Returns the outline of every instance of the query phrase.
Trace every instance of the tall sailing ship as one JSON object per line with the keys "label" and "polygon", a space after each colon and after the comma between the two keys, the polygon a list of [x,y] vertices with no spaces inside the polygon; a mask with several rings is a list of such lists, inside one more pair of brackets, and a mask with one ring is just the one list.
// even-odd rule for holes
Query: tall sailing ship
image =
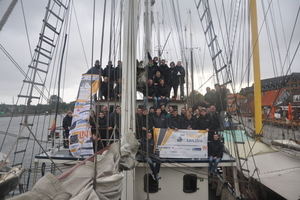
{"label": "tall sailing ship", "polygon": [[[209,84],[219,83],[234,94],[238,93],[238,88],[245,87],[244,94],[251,92],[249,70],[254,56],[253,66],[257,66],[260,62],[255,59],[259,54],[255,7],[255,1],[212,2],[207,0],[199,0],[183,2],[177,1],[130,0],[94,1],[91,11],[93,18],[84,25],[83,29],[92,29],[91,54],[91,63],[99,59],[103,70],[105,61],[122,60],[122,97],[106,100],[100,98],[101,81],[102,77],[98,74],[85,74],[86,69],[82,69],[82,78],[73,111],[71,138],[65,139],[60,125],[64,112],[59,111],[61,98],[66,91],[61,91],[70,71],[66,72],[68,53],[71,47],[68,42],[75,31],[69,27],[73,19],[78,20],[76,1],[66,0],[48,0],[38,42],[33,54],[16,104],[24,103],[24,112],[17,123],[12,115],[9,125],[19,124],[20,128],[15,130],[8,128],[1,136],[2,140],[1,151],[6,154],[0,166],[2,171],[0,186],[15,183],[1,194],[0,198],[28,199],[35,195],[39,199],[53,199],[57,198],[72,199],[232,199],[296,199],[300,195],[298,191],[300,161],[298,152],[284,148],[291,145],[295,149],[299,148],[299,134],[297,122],[297,99],[294,103],[294,117],[290,117],[291,113],[287,113],[289,120],[283,128],[276,127],[274,106],[270,105],[264,119],[261,118],[261,102],[260,69],[255,67],[254,93],[255,109],[251,114],[256,118],[243,114],[242,109],[250,110],[246,101],[251,100],[251,95],[244,98],[233,95],[228,100],[228,107],[223,123],[227,126],[217,132],[222,136],[226,148],[216,176],[211,177],[208,172],[209,165],[207,157],[207,134],[181,131],[183,139],[186,135],[201,136],[199,156],[193,155],[177,149],[173,151],[174,155],[163,155],[163,148],[170,138],[176,138],[178,133],[161,129],[155,130],[154,136],[156,147],[161,153],[162,161],[160,173],[161,180],[153,180],[147,163],[135,160],[135,155],[139,144],[136,138],[136,108],[143,105],[140,90],[146,83],[147,72],[144,68],[148,61],[147,53],[170,62],[181,59],[186,71],[185,95],[176,97],[167,104],[179,109],[194,106],[203,100],[198,92]],[[114,127],[106,142],[110,144],[109,139],[114,143],[94,155],[89,124],[91,109],[98,113],[104,105],[113,111],[117,106],[121,106],[120,125]],[[286,87],[288,74],[298,50],[291,44],[284,53],[278,48],[278,59],[276,59],[274,46],[278,45],[278,35],[269,31],[276,28],[274,21],[268,21],[269,16],[274,18],[274,9],[281,7],[274,3],[262,1],[264,17],[273,63],[282,67],[281,72],[275,73],[278,77],[286,77],[280,86],[275,86],[279,90]],[[45,102],[53,103],[54,108],[50,115],[39,112],[39,106]],[[281,92],[273,102],[277,107],[284,109],[285,92]],[[272,137],[276,133],[280,134],[287,131],[292,132],[293,140],[278,140],[278,136]],[[299,96],[299,88],[300,82],[296,80],[294,90],[286,91],[291,98]],[[297,15],[289,41],[297,40]],[[5,16],[9,16],[17,1],[12,1]],[[180,17],[187,12],[187,23]],[[280,55],[290,55],[290,51],[293,56],[281,59]],[[70,142],[70,148],[63,148],[66,141]],[[29,115],[33,107],[36,108],[35,115]],[[0,49],[9,56],[2,44]],[[116,131],[120,131],[120,138],[115,137]],[[149,100],[147,107],[151,106],[153,102]],[[190,10],[183,10],[187,6],[191,6]],[[209,61],[204,59],[208,53]],[[289,60],[286,64],[281,60]],[[12,168],[4,168],[4,164]],[[274,37],[276,42],[272,43]]]}

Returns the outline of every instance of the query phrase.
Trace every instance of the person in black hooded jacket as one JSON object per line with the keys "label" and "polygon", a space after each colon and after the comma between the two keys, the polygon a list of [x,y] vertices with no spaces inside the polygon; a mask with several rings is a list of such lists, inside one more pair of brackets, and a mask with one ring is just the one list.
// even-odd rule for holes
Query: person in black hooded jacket
{"label": "person in black hooded jacket", "polygon": [[165,84],[165,80],[164,79],[160,79],[159,84],[157,87],[157,99],[158,105],[156,106],[160,107],[160,103],[163,99],[164,100],[164,104],[166,107],[170,99],[169,97],[170,95],[170,91],[169,87]]}
{"label": "person in black hooded jacket", "polygon": [[190,112],[191,111],[186,111],[186,113],[185,117],[182,118],[181,128],[184,129],[192,130],[195,126],[194,123],[195,125],[195,119]]}
{"label": "person in black hooded jacket", "polygon": [[63,128],[66,134],[66,137],[68,140],[70,128],[72,123],[72,112],[73,111],[69,110],[68,109],[67,114],[64,118],[63,121]]}
{"label": "person in black hooded jacket", "polygon": [[171,115],[168,120],[168,124],[169,124],[168,128],[176,130],[180,129],[182,125],[181,126],[182,120],[181,116],[178,115],[178,111],[175,109],[174,109]]}
{"label": "person in black hooded jacket", "polygon": [[166,115],[161,114],[161,108],[158,108],[157,107],[156,112],[152,117],[151,121],[150,122],[150,127],[155,128],[166,128],[168,127],[167,120],[165,116]]}
{"label": "person in black hooded jacket", "polygon": [[104,146],[106,146],[107,132],[107,118],[106,118],[104,113],[101,111],[99,114],[98,125],[100,136],[100,137],[102,140]]}
{"label": "person in black hooded jacket", "polygon": [[209,171],[210,173],[214,173],[216,169],[218,164],[222,158],[223,157],[223,153],[224,145],[219,139],[219,135],[218,134],[214,134],[213,138],[214,138],[209,144]]}
{"label": "person in black hooded jacket", "polygon": [[206,109],[202,108],[200,112],[201,115],[200,116],[197,120],[194,128],[192,129],[200,130],[204,130],[208,131],[212,128],[211,127],[212,124],[210,114],[209,116],[206,112]]}
{"label": "person in black hooded jacket", "polygon": [[172,88],[173,88],[174,94],[175,95],[171,98],[175,99],[177,98],[179,81],[178,71],[176,67],[175,68],[175,64],[176,63],[172,62],[170,63],[170,67],[167,72],[166,79],[167,82],[165,83],[169,86],[170,90],[170,93]]}

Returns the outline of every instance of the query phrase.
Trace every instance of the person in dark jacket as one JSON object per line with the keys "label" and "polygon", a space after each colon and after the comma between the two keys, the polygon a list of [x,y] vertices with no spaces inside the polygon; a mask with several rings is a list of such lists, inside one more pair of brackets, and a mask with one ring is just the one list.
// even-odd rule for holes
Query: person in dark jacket
{"label": "person in dark jacket", "polygon": [[153,83],[153,81],[154,80],[150,79],[148,81],[148,88],[146,88],[146,84],[143,88],[143,107],[146,108],[147,108],[147,102],[148,98],[149,100],[153,100],[153,106],[155,110],[157,107],[157,101],[156,92],[156,88]]}
{"label": "person in dark jacket", "polygon": [[121,79],[122,79],[122,61],[119,60],[117,64],[117,67],[115,69],[116,80]]}
{"label": "person in dark jacket", "polygon": [[142,133],[143,117],[143,113],[142,108],[137,108],[136,117],[136,138],[139,139],[142,137]]}
{"label": "person in dark jacket", "polygon": [[168,128],[176,130],[179,130],[181,128],[182,118],[178,115],[178,111],[175,109],[174,109],[171,115],[168,120],[168,124],[169,124]]}
{"label": "person in dark jacket", "polygon": [[216,169],[218,164],[222,158],[223,156],[223,151],[224,147],[223,143],[219,140],[219,136],[218,134],[214,134],[213,139],[209,144],[209,171],[210,173],[214,173]]}
{"label": "person in dark jacket", "polygon": [[209,131],[211,127],[211,125],[212,125],[210,116],[206,113],[206,109],[204,108],[202,108],[200,112],[201,115],[200,116],[196,122],[196,127],[195,125],[194,129],[199,130],[204,130]]}
{"label": "person in dark jacket", "polygon": [[151,169],[152,173],[152,178],[155,180],[159,180],[160,178],[159,173],[160,169],[161,161],[159,157],[153,153],[154,147],[154,141],[152,137],[152,133],[148,133],[146,138],[142,139],[141,142],[142,155],[144,156],[144,160],[148,163]]}
{"label": "person in dark jacket", "polygon": [[160,79],[164,79],[165,81],[165,77],[162,76],[160,71],[158,71],[160,70],[156,71],[155,76],[153,78],[153,84],[156,86],[160,85],[159,84]]}
{"label": "person in dark jacket", "polygon": [[[109,89],[108,82],[108,78],[106,77],[104,77],[103,81],[101,83],[101,88],[100,90],[102,95],[101,97],[102,100],[102,96],[103,96],[105,100],[109,99],[108,96],[108,87]],[[111,95],[111,91],[109,91],[110,93],[110,97]]]}
{"label": "person in dark jacket", "polygon": [[114,89],[114,98],[117,99],[121,99],[122,94],[121,96],[122,90],[122,79],[118,79],[118,81],[115,88]]}
{"label": "person in dark jacket", "polygon": [[153,116],[151,120],[150,124],[153,129],[156,128],[166,128],[168,127],[167,120],[164,114],[163,116],[161,113],[161,108],[157,108],[156,111],[156,112]]}
{"label": "person in dark jacket", "polygon": [[114,82],[117,81],[115,68],[113,67],[112,62],[111,60],[110,62],[109,60],[108,65],[107,64],[103,71],[103,77],[108,77],[109,79],[109,83],[111,87],[112,88],[113,88]]}
{"label": "person in dark jacket", "polygon": [[216,111],[216,107],[214,106],[210,106],[210,112],[209,114],[211,118],[211,126],[210,130],[208,134],[208,141],[211,141],[213,138],[214,133],[217,132],[220,126],[220,123],[218,113]]}
{"label": "person in dark jacket", "polygon": [[68,109],[67,114],[63,119],[63,126],[62,124],[64,131],[63,137],[64,139],[64,147],[67,148],[68,146],[68,142],[70,129],[72,124],[72,112],[73,111],[69,110]]}
{"label": "person in dark jacket", "polygon": [[115,134],[114,137],[115,139],[119,139],[120,138],[119,135],[119,130],[121,123],[121,108],[118,106],[116,106],[115,111],[111,113],[109,117],[110,117],[109,120],[109,127],[108,129],[112,131],[111,134],[113,133],[113,130],[115,130]]}
{"label": "person in dark jacket", "polygon": [[96,134],[96,127],[97,129],[96,124],[96,115],[94,111],[92,110],[90,114],[89,122],[89,126],[91,129],[92,134]]}
{"label": "person in dark jacket", "polygon": [[178,72],[177,75],[179,76],[180,92],[180,97],[182,101],[184,98],[184,91],[185,75],[185,70],[182,65],[180,60],[179,62],[178,60],[176,67]]}
{"label": "person in dark jacket", "polygon": [[204,103],[207,105],[204,107],[209,107],[209,106],[217,104],[216,103],[216,93],[215,91],[211,91],[210,87],[207,87],[206,90],[207,91],[205,95],[204,96]]}
{"label": "person in dark jacket", "polygon": [[107,125],[107,120],[104,113],[102,111],[99,113],[98,126],[100,135],[101,141],[102,139],[103,146],[106,146],[106,139],[108,138]]}
{"label": "person in dark jacket", "polygon": [[174,97],[173,95],[172,99],[176,100],[178,92],[179,78],[177,68],[176,69],[175,64],[176,63],[172,62],[170,63],[170,67],[167,72],[166,79],[167,82],[165,83],[169,86],[170,90],[170,93],[172,88],[173,88],[174,93]]}
{"label": "person in dark jacket", "polygon": [[160,66],[158,68],[161,73],[161,76],[165,78],[165,79],[167,85],[169,80],[166,79],[168,79],[167,75],[168,77],[167,73],[168,75],[169,68],[167,64],[165,63],[165,59],[162,59],[161,62]]}
{"label": "person in dark jacket", "polygon": [[166,108],[164,104],[160,106],[161,110],[161,114],[165,115],[167,118],[168,111],[167,113]]}
{"label": "person in dark jacket", "polygon": [[164,79],[160,79],[159,83],[160,83],[157,88],[157,95],[158,107],[160,107],[160,103],[163,99],[164,100],[164,104],[166,107],[168,103],[170,98],[169,97],[170,91],[169,87],[165,84],[165,80]]}
{"label": "person in dark jacket", "polygon": [[225,129],[224,128],[225,113],[227,110],[227,102],[226,97],[227,99],[227,94],[226,89],[222,87],[217,83],[216,85],[215,83],[216,95],[216,111],[217,111],[219,115],[220,127],[221,129]]}
{"label": "person in dark jacket", "polygon": [[184,118],[182,118],[181,127],[182,129],[186,129],[190,130],[194,129],[195,125],[195,120],[191,113],[189,112],[191,111],[186,111],[186,114]]}
{"label": "person in dark jacket", "polygon": [[99,60],[96,60],[95,63],[94,67],[93,67],[86,72],[86,74],[98,74],[103,75],[103,72],[101,67],[100,64]]}
{"label": "person in dark jacket", "polygon": [[158,67],[157,66],[153,64],[153,60],[149,60],[149,63],[147,64],[145,68],[146,72],[148,75],[148,79],[153,79],[153,76],[154,78],[156,72],[158,69]]}

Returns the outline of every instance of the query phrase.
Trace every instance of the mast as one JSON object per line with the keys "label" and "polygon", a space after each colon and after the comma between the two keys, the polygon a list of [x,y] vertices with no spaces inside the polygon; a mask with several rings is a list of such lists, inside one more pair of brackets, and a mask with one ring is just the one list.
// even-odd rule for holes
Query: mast
{"label": "mast", "polygon": [[253,56],[253,60],[254,80],[254,95],[255,115],[255,135],[261,135],[262,133],[262,118],[261,109],[262,105],[261,100],[261,83],[260,68],[259,47],[258,29],[257,22],[257,17],[256,0],[250,0],[250,8],[251,24],[252,40]]}
{"label": "mast", "polygon": [[[191,47],[190,51],[191,57],[190,63],[191,67],[191,83],[192,87],[191,94],[193,93],[194,89],[194,77],[193,79],[194,71],[193,56],[192,35],[192,33],[191,28],[192,30],[192,25],[191,10],[189,10],[190,20],[190,49]],[[192,104],[193,106],[195,102],[194,100],[195,96],[193,94],[192,97]]]}
{"label": "mast", "polygon": [[[123,46],[123,65],[125,70],[122,71],[122,86],[121,109],[121,146],[123,147],[124,144],[131,144],[131,149],[128,148],[126,151],[134,149],[132,146],[135,142],[136,150],[139,144],[135,138],[136,128],[135,114],[136,104],[136,71],[137,67],[136,56],[137,29],[138,13],[138,4],[137,0],[125,0],[124,3],[124,13]],[[131,170],[123,173],[126,177],[123,182],[124,186],[122,193],[122,199],[134,199],[134,181],[133,177],[134,171]]]}
{"label": "mast", "polygon": [[161,57],[161,50],[160,37],[160,33],[159,18],[159,12],[157,12],[157,30],[158,34],[157,35],[158,39],[157,37],[158,43],[158,59],[160,65]]}
{"label": "mast", "polygon": [[[151,15],[152,17],[151,8],[151,2],[148,0],[146,0],[145,3],[145,16],[144,20],[145,28],[145,50],[149,52],[151,55],[152,47],[151,41],[152,37],[152,31],[151,26],[152,28]],[[147,53],[146,51],[144,62],[145,61],[147,60],[148,61]],[[147,63],[149,62],[145,62]]]}

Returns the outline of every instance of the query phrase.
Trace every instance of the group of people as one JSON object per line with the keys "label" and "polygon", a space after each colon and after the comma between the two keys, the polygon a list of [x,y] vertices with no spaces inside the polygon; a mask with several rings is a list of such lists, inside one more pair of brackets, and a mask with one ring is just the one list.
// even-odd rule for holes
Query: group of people
{"label": "group of people", "polygon": [[[171,62],[169,67],[163,58],[159,63],[157,57],[152,58],[148,52],[149,63],[145,67],[147,83],[144,84],[146,85],[142,88],[144,97],[144,107],[146,107],[146,100],[153,100],[154,108],[160,107],[160,102],[163,101],[165,106],[167,105],[169,100],[172,99],[177,100],[178,88],[180,85],[180,98],[183,99],[184,97],[185,70],[180,61],[179,60],[175,66],[175,62]],[[122,62],[119,60],[116,67],[113,66],[112,61],[109,61],[105,68],[103,69],[100,64],[100,60],[96,60],[95,65],[86,72],[86,74],[99,74],[104,78],[101,80],[100,91],[100,99],[110,100],[113,99],[120,99],[122,90]],[[172,87],[174,94],[171,99],[170,94]]]}
{"label": "group of people", "polygon": [[220,127],[220,122],[219,118],[215,105],[212,105],[207,108],[199,106],[194,111],[192,107],[188,108],[189,109],[181,108],[181,113],[179,114],[177,109],[175,109],[171,106],[168,107],[168,113],[166,110],[164,105],[160,105],[162,106],[155,109],[152,106],[148,112],[145,108],[137,108],[136,123],[137,138],[141,140],[141,147],[142,153],[138,155],[138,159],[144,159],[149,165],[152,171],[152,176],[154,180],[159,180],[160,176],[158,175],[161,161],[159,157],[156,152],[153,152],[153,143],[152,130],[155,128],[160,128],[173,129],[176,131],[180,129],[197,130],[206,130],[208,133],[209,169],[210,173],[214,173],[218,164],[223,156],[223,143],[219,139],[218,131]]}
{"label": "group of people", "polygon": [[[178,93],[178,88],[180,85],[180,99],[183,100],[184,96],[185,71],[180,60],[176,64],[173,62],[170,63],[170,67],[167,65],[165,60],[163,58],[159,63],[157,57],[152,58],[148,52],[149,63],[145,67],[147,75],[148,83],[143,88],[143,92],[144,108],[146,108],[146,104],[147,100],[152,100],[154,108],[160,107],[161,101],[164,101],[164,105],[167,106],[168,102],[170,99],[176,100]],[[172,89],[172,88],[174,94],[171,99],[170,94]]]}
{"label": "group of people", "polygon": [[96,60],[94,66],[85,73],[88,74],[99,74],[103,77],[104,77],[102,81],[101,79],[100,90],[100,97],[101,101],[103,99],[107,100],[112,99],[119,99],[121,98],[122,86],[122,61],[119,60],[116,67],[113,66],[112,61],[109,61],[108,63],[104,69],[101,68],[100,61]]}

